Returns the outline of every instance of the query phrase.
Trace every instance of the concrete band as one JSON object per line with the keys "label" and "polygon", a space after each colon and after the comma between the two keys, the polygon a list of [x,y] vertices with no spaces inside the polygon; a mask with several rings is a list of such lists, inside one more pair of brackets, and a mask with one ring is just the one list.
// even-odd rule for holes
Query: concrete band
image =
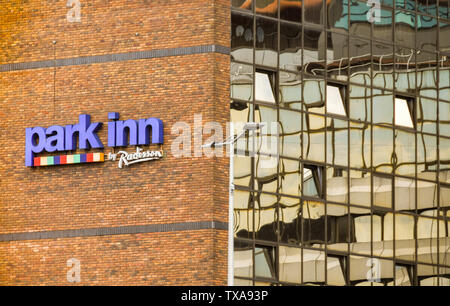
{"label": "concrete band", "polygon": [[228,230],[228,223],[217,221],[199,221],[197,222],[189,222],[165,224],[154,224],[129,226],[109,227],[95,228],[75,229],[51,231],[29,232],[2,234],[0,234],[0,242],[28,240],[52,239],[61,238],[86,237],[98,236],[121,235],[147,233],[169,232],[180,231],[205,230],[209,230],[213,229],[218,230]]}
{"label": "concrete band", "polygon": [[175,48],[154,50],[142,51],[123,53],[89,56],[61,59],[18,63],[6,64],[0,64],[0,72],[14,71],[34,69],[54,67],[58,67],[82,65],[86,65],[99,63],[118,62],[122,61],[146,59],[188,55],[210,53],[216,53],[228,55],[230,54],[230,48],[219,45],[205,45],[201,46],[196,46]]}

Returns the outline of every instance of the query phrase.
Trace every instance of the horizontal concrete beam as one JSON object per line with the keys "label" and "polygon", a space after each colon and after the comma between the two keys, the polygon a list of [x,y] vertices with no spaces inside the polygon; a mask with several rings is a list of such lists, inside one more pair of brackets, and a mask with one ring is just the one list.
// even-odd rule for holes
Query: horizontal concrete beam
{"label": "horizontal concrete beam", "polygon": [[165,224],[133,225],[135,226],[106,227],[62,230],[33,232],[28,232],[0,234],[0,242],[30,240],[51,239],[62,238],[85,237],[100,236],[133,234],[166,232],[185,231],[216,229],[217,230],[228,230],[228,223],[217,221],[199,221],[197,222],[189,222]]}
{"label": "horizontal concrete beam", "polygon": [[86,65],[100,63],[116,62],[134,60],[158,58],[209,53],[216,53],[228,55],[230,54],[230,48],[219,45],[204,45],[200,46],[196,46],[175,48],[131,52],[125,53],[110,54],[89,56],[61,59],[27,62],[6,64],[0,64],[0,72],[14,71],[34,69],[56,67],[72,66],[81,65]]}

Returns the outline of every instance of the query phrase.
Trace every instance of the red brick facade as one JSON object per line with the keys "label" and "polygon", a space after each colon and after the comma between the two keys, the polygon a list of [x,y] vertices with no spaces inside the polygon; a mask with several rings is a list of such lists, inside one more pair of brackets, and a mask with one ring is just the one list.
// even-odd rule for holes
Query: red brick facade
{"label": "red brick facade", "polygon": [[[114,60],[89,64],[71,64],[31,69],[5,69],[0,72],[0,234],[39,232],[211,221],[227,222],[228,204],[228,158],[187,157],[175,158],[169,149],[176,135],[171,135],[171,127],[180,120],[194,126],[194,114],[202,114],[203,122],[214,121],[225,124],[229,117],[229,55],[215,51],[184,55],[168,56],[134,60]],[[6,67],[10,64],[167,49],[214,45],[229,47],[229,0],[161,1],[86,1],[81,0],[81,22],[68,23],[66,1],[31,1],[3,1],[0,10],[0,30],[5,39],[0,40],[0,65]],[[81,265],[81,284],[127,285],[136,284],[159,285],[219,285],[226,284],[227,230],[210,228],[133,234],[27,240],[5,239],[0,242],[0,285],[69,285],[66,278],[68,258],[77,258]],[[80,114],[90,114],[93,122],[105,123],[98,134],[105,146],[104,153],[113,151],[107,145],[107,114],[118,111],[122,120],[156,117],[164,121],[164,159],[119,169],[116,162],[30,168],[24,166],[25,131],[26,127],[76,124]]]}

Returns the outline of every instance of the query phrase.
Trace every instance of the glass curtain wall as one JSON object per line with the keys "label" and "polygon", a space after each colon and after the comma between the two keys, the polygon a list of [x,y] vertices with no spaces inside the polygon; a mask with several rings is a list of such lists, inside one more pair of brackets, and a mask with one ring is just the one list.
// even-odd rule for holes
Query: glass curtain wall
{"label": "glass curtain wall", "polygon": [[230,113],[236,134],[241,132],[244,122],[265,122],[265,126],[254,134],[250,134],[238,141],[235,154],[234,182],[236,189],[234,196],[234,272],[236,285],[340,285],[373,286],[450,285],[450,5],[448,1],[418,0],[232,0]]}

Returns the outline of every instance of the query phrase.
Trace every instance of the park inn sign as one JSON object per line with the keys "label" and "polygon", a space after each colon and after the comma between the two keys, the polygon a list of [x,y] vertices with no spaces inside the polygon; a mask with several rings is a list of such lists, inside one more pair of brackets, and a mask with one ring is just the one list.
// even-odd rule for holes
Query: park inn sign
{"label": "park inn sign", "polygon": [[[103,153],[89,153],[53,156],[35,157],[35,155],[44,151],[48,153],[77,150],[77,136],[78,138],[78,148],[86,150],[93,148],[100,149],[104,148],[103,144],[97,134],[102,125],[101,121],[91,123],[90,115],[80,114],[78,124],[62,126],[56,125],[47,128],[41,127],[36,127],[26,128],[25,151],[25,165],[30,167],[96,162],[102,162],[106,160],[118,161],[119,168],[140,162],[163,158],[163,151],[145,151],[139,147],[136,147],[136,151],[130,153],[121,150],[117,153],[110,153],[106,155]],[[115,148],[115,147],[138,146],[153,144],[163,144],[163,124],[161,120],[157,118],[151,118],[135,120],[131,119],[123,121],[119,121],[119,114],[114,111],[108,114],[108,119],[113,121],[108,121],[108,147]]]}

